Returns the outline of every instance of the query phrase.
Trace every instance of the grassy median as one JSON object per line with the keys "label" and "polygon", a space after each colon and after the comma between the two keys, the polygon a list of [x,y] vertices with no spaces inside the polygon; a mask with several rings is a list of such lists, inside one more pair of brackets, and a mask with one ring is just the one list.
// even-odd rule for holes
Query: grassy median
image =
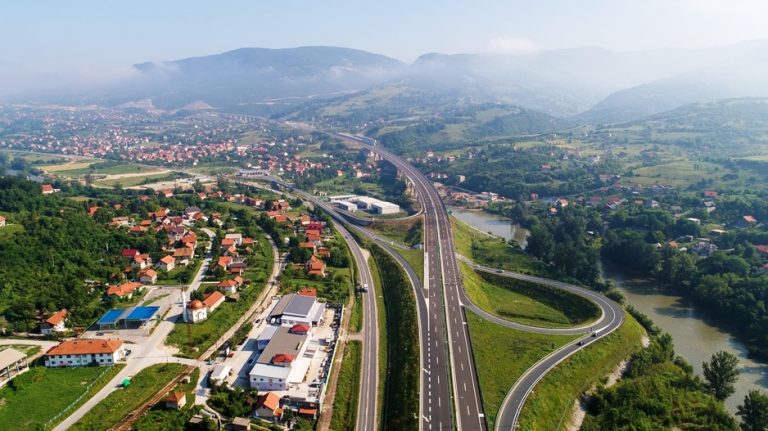
{"label": "grassy median", "polygon": [[362,343],[359,341],[349,341],[346,346],[342,363],[339,374],[337,388],[335,398],[333,404],[333,415],[331,420],[330,429],[336,431],[353,431],[356,425],[360,378],[360,371],[362,356]]}
{"label": "grassy median", "polygon": [[540,359],[563,345],[578,337],[571,335],[549,335],[532,333],[520,331],[495,324],[482,319],[468,310],[467,317],[485,414],[489,429],[493,429],[498,410],[506,395],[516,381],[526,370]]}
{"label": "grassy median", "polygon": [[625,312],[625,322],[620,328],[603,339],[570,357],[542,379],[525,404],[520,417],[520,430],[559,430],[566,429],[575,400],[599,381],[612,372],[620,362],[640,350],[644,331],[634,318]]}

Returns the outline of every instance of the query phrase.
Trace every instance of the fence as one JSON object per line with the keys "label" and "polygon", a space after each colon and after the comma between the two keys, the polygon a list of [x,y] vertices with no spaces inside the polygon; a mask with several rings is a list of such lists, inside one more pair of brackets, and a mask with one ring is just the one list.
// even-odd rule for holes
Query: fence
{"label": "fence", "polygon": [[109,373],[110,370],[114,368],[114,364],[110,366],[105,368],[103,372],[96,377],[92,382],[88,384],[82,394],[50,420],[44,424],[44,428],[49,429],[52,425],[57,423],[62,416],[66,414],[76,406],[77,406],[82,399],[87,395],[88,395],[93,386],[101,381],[105,375]]}

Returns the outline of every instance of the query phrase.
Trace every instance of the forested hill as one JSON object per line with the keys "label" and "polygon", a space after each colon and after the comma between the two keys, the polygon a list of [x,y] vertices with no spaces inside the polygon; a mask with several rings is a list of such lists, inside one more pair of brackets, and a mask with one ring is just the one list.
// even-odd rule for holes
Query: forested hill
{"label": "forested hill", "polygon": [[394,130],[386,128],[371,129],[368,133],[378,137],[382,145],[396,152],[407,152],[422,153],[428,150],[440,151],[467,147],[488,143],[500,138],[521,136],[545,133],[560,130],[570,126],[569,122],[543,113],[509,105],[485,104],[447,112],[429,121]]}
{"label": "forested hill", "polygon": [[110,229],[87,216],[83,204],[58,195],[42,195],[39,184],[11,177],[0,177],[0,213],[8,220],[8,226],[0,227],[0,312],[6,320],[0,323],[18,331],[32,329],[37,312],[52,312],[66,307],[72,314],[70,320],[72,324],[90,323],[104,310],[100,294],[91,293],[84,283],[86,279],[108,280],[112,274],[119,274],[122,268],[119,262],[107,256],[106,247],[116,251],[130,243],[125,230]]}

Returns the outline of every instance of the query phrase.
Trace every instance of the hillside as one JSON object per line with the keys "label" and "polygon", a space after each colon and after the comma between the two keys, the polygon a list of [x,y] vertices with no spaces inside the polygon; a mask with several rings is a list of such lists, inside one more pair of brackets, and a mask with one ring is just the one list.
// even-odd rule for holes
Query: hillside
{"label": "hillside", "polygon": [[516,136],[546,133],[562,129],[570,126],[569,122],[540,112],[509,105],[484,104],[448,111],[431,120],[402,127],[375,127],[369,130],[368,134],[379,138],[381,144],[396,152],[420,153],[429,150],[441,151],[486,144],[502,138],[511,138]]}

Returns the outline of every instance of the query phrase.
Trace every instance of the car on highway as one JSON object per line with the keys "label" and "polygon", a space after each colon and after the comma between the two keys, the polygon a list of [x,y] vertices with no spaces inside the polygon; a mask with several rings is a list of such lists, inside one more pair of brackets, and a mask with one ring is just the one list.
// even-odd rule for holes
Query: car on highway
{"label": "car on highway", "polygon": [[503,270],[499,269],[495,271],[498,273],[503,273]]}
{"label": "car on highway", "polygon": [[366,283],[361,286],[357,288],[358,292],[368,292],[368,284]]}

